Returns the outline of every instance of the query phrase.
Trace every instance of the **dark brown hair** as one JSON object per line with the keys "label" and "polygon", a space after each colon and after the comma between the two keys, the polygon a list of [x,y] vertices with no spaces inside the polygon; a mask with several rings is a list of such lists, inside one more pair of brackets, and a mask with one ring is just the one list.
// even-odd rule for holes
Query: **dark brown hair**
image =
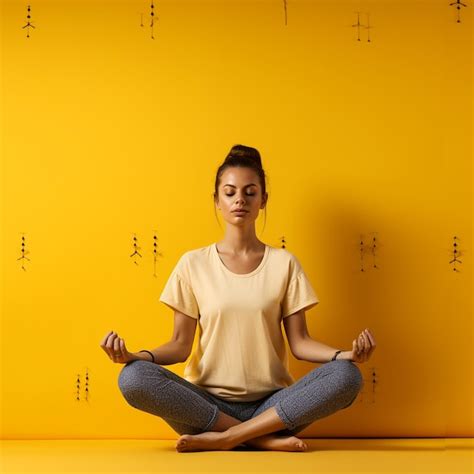
{"label": "dark brown hair", "polygon": [[[215,185],[215,190],[213,194],[214,198],[214,202],[216,202],[218,198],[218,189],[221,181],[221,177],[225,170],[231,167],[244,167],[253,169],[258,176],[262,193],[262,201],[266,192],[266,176],[263,168],[262,167],[260,152],[255,148],[239,144],[235,144],[231,149],[224,161],[219,167],[216,174]],[[264,227],[266,222],[266,205],[264,209],[265,213]]]}

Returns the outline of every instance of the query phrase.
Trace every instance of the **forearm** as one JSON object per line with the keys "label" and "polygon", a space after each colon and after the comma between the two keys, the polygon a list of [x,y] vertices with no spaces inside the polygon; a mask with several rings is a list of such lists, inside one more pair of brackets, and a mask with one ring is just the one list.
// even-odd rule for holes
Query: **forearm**
{"label": "forearm", "polygon": [[[302,360],[310,362],[322,363],[330,361],[338,350],[341,349],[331,347],[313,339],[308,336],[307,338],[303,339],[295,350],[295,356],[298,360]],[[337,356],[336,360],[345,359],[350,360],[350,351],[342,351]]]}
{"label": "forearm", "polygon": [[[160,365],[171,365],[177,363],[184,362],[187,357],[187,348],[178,341],[174,341],[172,340],[150,351],[154,356],[154,362]],[[136,360],[143,360],[152,361],[151,355],[147,352],[137,352],[133,354]]]}

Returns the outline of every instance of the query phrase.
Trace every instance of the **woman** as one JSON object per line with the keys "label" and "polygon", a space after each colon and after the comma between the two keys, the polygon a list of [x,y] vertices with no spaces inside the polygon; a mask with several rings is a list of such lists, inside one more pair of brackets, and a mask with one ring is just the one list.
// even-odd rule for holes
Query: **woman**
{"label": "woman", "polygon": [[[179,260],[160,295],[160,301],[174,310],[174,332],[170,341],[152,351],[128,352],[123,339],[113,331],[104,337],[101,346],[113,361],[126,364],[119,374],[119,387],[129,405],[162,418],[181,436],[175,445],[178,452],[208,450],[228,450],[241,445],[270,450],[306,451],[306,443],[294,435],[315,421],[350,406],[357,396],[363,384],[362,374],[354,362],[365,362],[376,348],[374,338],[367,329],[354,340],[351,351],[337,350],[313,340],[307,332],[305,311],[315,306],[319,301],[298,259],[285,249],[271,247],[258,240],[255,231],[255,222],[261,209],[265,208],[268,197],[260,153],[254,148],[236,144],[216,173],[214,200],[227,224],[225,236],[221,242],[186,252]],[[292,354],[300,360],[325,363],[295,381],[288,370],[288,358],[281,329],[282,320]],[[162,366],[186,361],[191,352],[198,320],[200,332],[197,347],[181,377]]]}

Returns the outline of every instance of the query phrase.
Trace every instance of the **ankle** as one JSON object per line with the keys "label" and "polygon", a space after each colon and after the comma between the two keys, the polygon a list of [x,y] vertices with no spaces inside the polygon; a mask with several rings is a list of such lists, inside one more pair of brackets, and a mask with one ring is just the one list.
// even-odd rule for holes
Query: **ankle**
{"label": "ankle", "polygon": [[218,417],[216,422],[212,428],[212,431],[224,432],[233,426],[243,423],[239,420],[220,411],[219,412]]}

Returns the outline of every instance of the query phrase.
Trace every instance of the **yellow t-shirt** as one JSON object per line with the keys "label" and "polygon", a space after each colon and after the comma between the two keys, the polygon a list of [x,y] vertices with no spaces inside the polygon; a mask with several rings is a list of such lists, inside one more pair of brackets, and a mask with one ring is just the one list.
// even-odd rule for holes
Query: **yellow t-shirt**
{"label": "yellow t-shirt", "polygon": [[166,283],[159,300],[168,306],[198,320],[199,332],[199,341],[184,371],[185,379],[215,395],[230,401],[253,401],[262,398],[276,390],[293,384],[295,380],[289,372],[288,355],[282,333],[281,319],[303,309],[308,310],[320,302],[297,258],[287,250],[266,245],[263,259],[254,271],[244,274],[237,274],[229,270],[222,261],[214,243],[208,246],[188,251],[181,256]]}

